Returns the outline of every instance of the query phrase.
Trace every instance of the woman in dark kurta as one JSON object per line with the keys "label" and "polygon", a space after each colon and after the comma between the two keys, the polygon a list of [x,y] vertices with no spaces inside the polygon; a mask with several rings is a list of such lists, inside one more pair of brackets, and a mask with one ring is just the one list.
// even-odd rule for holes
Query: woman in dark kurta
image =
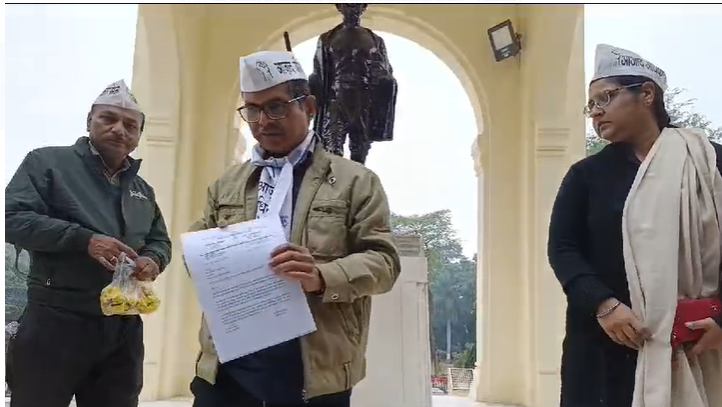
{"label": "woman in dark kurta", "polygon": [[[651,75],[604,75],[592,81],[589,90],[590,100],[584,112],[593,119],[594,128],[598,135],[611,143],[598,153],[579,161],[570,168],[561,185],[551,215],[548,248],[549,261],[567,296],[566,333],[563,345],[561,407],[631,407],[634,387],[637,350],[643,343],[647,333],[631,310],[622,246],[622,215],[626,198],[641,162],[663,129],[672,125],[664,106],[662,86],[666,86],[665,73],[648,63]],[[710,346],[722,345],[722,327],[713,324],[706,332]],[[717,155],[717,168],[722,168],[722,146],[714,144]],[[643,73],[643,69],[631,69],[635,73]]]}

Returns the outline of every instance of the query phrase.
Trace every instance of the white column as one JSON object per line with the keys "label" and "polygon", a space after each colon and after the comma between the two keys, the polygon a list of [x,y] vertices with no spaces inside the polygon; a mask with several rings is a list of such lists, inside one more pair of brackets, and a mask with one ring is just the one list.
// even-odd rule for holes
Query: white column
{"label": "white column", "polygon": [[489,403],[512,404],[523,404],[527,379],[524,375],[524,356],[520,350],[526,334],[526,324],[522,318],[524,293],[519,287],[523,274],[523,254],[525,250],[525,240],[522,232],[520,214],[522,207],[520,193],[521,164],[519,126],[518,122],[496,122],[493,128],[478,139],[476,145],[479,164],[479,221],[480,249],[478,264],[477,291],[477,363],[470,398]]}
{"label": "white column", "polygon": [[529,269],[530,292],[529,311],[532,332],[531,341],[533,359],[531,363],[532,370],[532,405],[536,407],[553,407],[559,404],[561,346],[564,332],[564,317],[565,301],[564,296],[547,260],[547,249],[548,227],[552,207],[561,179],[568,168],[567,153],[570,129],[566,127],[541,127],[536,130],[536,147],[534,157],[534,182],[532,231],[530,235],[533,250],[532,265]]}
{"label": "white column", "polygon": [[485,274],[483,263],[488,258],[488,254],[485,250],[486,246],[484,241],[485,215],[484,207],[485,202],[484,165],[486,161],[486,151],[481,149],[479,145],[482,135],[478,135],[471,146],[471,154],[474,161],[475,174],[477,178],[477,228],[478,232],[477,243],[477,257],[476,302],[477,306],[476,327],[476,336],[477,340],[476,355],[476,361],[473,376],[473,380],[469,394],[469,398],[473,400],[481,400],[483,396],[479,390],[481,385],[482,369],[481,361],[483,357],[484,323],[484,319],[481,317],[482,309],[480,305],[484,303]]}
{"label": "white column", "polygon": [[[171,121],[164,118],[154,117],[148,117],[144,134],[141,156],[144,160],[141,168],[141,176],[152,185],[155,191],[157,201],[164,216],[170,234],[173,234],[173,221],[175,206],[175,200],[176,158],[177,146],[176,139],[172,136]],[[148,400],[154,400],[158,398],[159,386],[163,372],[162,365],[168,360],[164,350],[168,348],[167,338],[169,327],[173,326],[174,317],[172,312],[178,293],[178,274],[175,269],[178,263],[174,261],[153,285],[164,305],[157,312],[143,317],[144,323],[145,358],[144,363],[144,390],[141,399]],[[173,256],[177,258],[180,254],[175,247]]]}
{"label": "white column", "polygon": [[367,353],[367,377],[355,387],[352,399],[352,407],[431,407],[431,364],[430,357],[428,301],[428,279],[427,260],[422,249],[421,238],[417,236],[395,236],[395,242],[399,251],[403,271],[391,292],[373,297],[373,303]]}

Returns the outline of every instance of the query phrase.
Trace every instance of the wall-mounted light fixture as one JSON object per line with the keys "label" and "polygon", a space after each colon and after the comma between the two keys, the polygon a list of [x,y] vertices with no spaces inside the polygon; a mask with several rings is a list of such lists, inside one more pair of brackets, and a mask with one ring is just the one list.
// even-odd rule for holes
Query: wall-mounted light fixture
{"label": "wall-mounted light fixture", "polygon": [[515,33],[511,20],[507,20],[487,30],[488,31],[488,35],[494,54],[496,61],[499,62],[519,54],[521,50],[521,34]]}

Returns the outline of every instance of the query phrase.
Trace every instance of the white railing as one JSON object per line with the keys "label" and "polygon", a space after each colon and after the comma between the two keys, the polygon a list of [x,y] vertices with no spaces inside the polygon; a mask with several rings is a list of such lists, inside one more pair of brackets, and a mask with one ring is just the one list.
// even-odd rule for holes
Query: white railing
{"label": "white railing", "polygon": [[448,379],[448,387],[449,391],[461,390],[465,390],[467,391],[471,389],[473,378],[473,369],[463,368],[449,368],[447,373]]}

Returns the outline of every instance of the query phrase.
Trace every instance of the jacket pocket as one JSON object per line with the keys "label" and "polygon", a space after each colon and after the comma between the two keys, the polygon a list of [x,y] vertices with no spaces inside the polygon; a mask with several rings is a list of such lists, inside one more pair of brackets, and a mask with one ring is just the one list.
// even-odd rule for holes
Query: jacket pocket
{"label": "jacket pocket", "polygon": [[370,324],[371,301],[371,297],[367,296],[358,299],[352,304],[354,313],[359,327],[359,334],[360,336],[364,329],[367,329]]}
{"label": "jacket pocket", "polygon": [[347,225],[349,206],[347,202],[343,200],[316,200],[311,206],[307,222],[307,247],[311,253],[315,257],[326,260],[332,260],[336,258],[345,257],[348,253],[348,229]]}
{"label": "jacket pocket", "polygon": [[235,204],[231,205],[220,205],[217,210],[217,223],[218,227],[225,227],[229,225],[245,221],[246,220],[245,213],[244,205],[240,204]]}
{"label": "jacket pocket", "polygon": [[338,309],[341,316],[341,323],[348,338],[351,343],[358,345],[360,341],[361,325],[361,319],[357,318],[357,314],[354,309],[356,304],[354,303],[342,303],[333,303]]}

